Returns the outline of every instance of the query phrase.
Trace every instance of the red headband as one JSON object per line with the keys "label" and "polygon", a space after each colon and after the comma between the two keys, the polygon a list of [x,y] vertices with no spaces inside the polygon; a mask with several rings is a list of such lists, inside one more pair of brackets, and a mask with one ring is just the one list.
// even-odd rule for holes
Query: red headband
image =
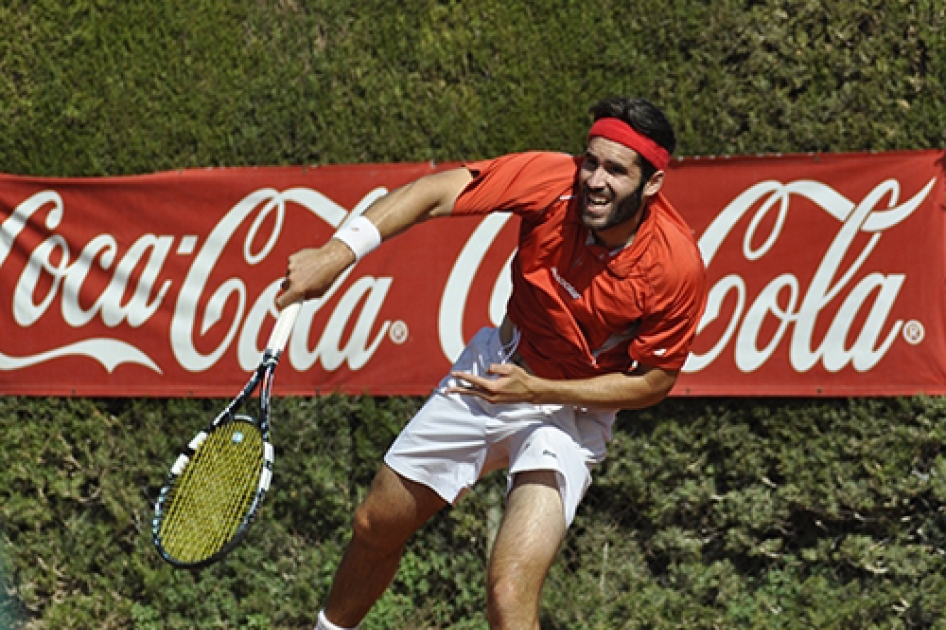
{"label": "red headband", "polygon": [[611,140],[634,150],[658,170],[665,170],[669,167],[670,154],[666,149],[650,138],[633,129],[630,125],[616,118],[606,117],[595,121],[589,132],[589,139],[596,136]]}

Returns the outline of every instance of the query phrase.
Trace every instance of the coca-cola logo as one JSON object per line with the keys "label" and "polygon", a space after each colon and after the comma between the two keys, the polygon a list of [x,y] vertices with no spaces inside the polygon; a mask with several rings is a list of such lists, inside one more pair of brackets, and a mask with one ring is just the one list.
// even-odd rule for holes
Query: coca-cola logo
{"label": "coca-cola logo", "polygon": [[[58,304],[63,324],[77,330],[97,321],[111,330],[124,323],[134,330],[146,324],[159,309],[173,308],[168,339],[176,362],[190,373],[208,370],[235,344],[240,365],[247,371],[257,365],[262,350],[257,343],[265,318],[276,315],[273,300],[280,287],[276,278],[262,292],[251,296],[242,277],[231,277],[211,287],[208,281],[224,254],[232,255],[233,237],[240,226],[248,228],[237,255],[247,267],[257,266],[275,251],[289,203],[303,208],[334,228],[360,213],[386,189],[375,189],[350,212],[312,189],[296,188],[283,191],[265,188],[249,194],[224,215],[197,249],[198,236],[142,234],[123,252],[112,234],[98,234],[76,252],[59,230],[65,228],[66,209],[60,194],[51,190],[36,193],[21,203],[0,226],[0,270],[30,218],[42,211],[48,236],[33,248],[13,288],[13,319],[19,327],[30,328]],[[287,353],[294,368],[305,370],[318,360],[330,371],[345,362],[356,371],[368,361],[393,322],[376,322],[391,277],[361,277],[346,289],[314,346],[308,346],[310,321],[345,281],[343,277],[324,298],[306,303]],[[0,351],[0,370],[14,370],[68,356],[84,356],[101,363],[110,373],[123,364],[137,364],[161,374],[161,365],[130,340],[113,337],[93,337],[22,356],[12,356]],[[173,281],[162,272],[172,254],[194,256],[174,305],[166,303]],[[220,325],[224,304],[234,304],[223,340],[209,351],[198,350],[198,340],[213,326]],[[81,305],[79,297],[90,274],[109,274],[108,282],[90,307]],[[343,340],[342,334],[353,317],[354,331]]]}
{"label": "coca-cola logo", "polygon": [[[145,218],[114,204],[110,181],[100,185],[107,202],[93,201],[69,187],[24,185],[20,192],[0,191],[7,210],[0,218],[0,282],[7,305],[0,315],[0,373],[7,391],[43,392],[57,378],[77,381],[55,391],[111,391],[102,374],[113,374],[117,383],[149,378],[147,392],[190,392],[185,375],[212,373],[203,392],[224,393],[224,382],[256,367],[276,314],[274,302],[289,253],[319,243],[345,222],[363,213],[389,186],[375,185],[353,194],[326,178],[317,190],[308,179],[284,178],[276,188],[263,169],[220,209],[215,195],[202,194],[193,211],[150,201],[146,193],[131,189],[121,203],[146,208]],[[703,205],[681,194],[680,209],[701,231],[698,241],[710,281],[707,307],[685,371],[688,389],[696,379],[731,378],[735,372],[782,379],[807,374],[873,374],[886,356],[899,365],[902,346],[938,367],[943,328],[940,302],[922,303],[932,281],[941,290],[942,264],[931,271],[915,260],[941,245],[938,235],[940,212],[928,212],[939,178],[935,173],[896,179],[868,168],[854,183],[783,177],[772,167],[772,179],[748,179],[741,191],[719,185]],[[400,237],[346,272],[324,297],[304,304],[284,354],[281,384],[296,392],[311,391],[312,383],[363,392],[360,377],[376,383],[397,382],[389,391],[422,393],[440,378],[479,326],[501,322],[511,290],[509,268],[517,240],[508,214],[497,214],[424,225]],[[233,175],[225,172],[208,179],[224,195],[230,194]],[[175,200],[189,199],[190,184],[167,179]],[[894,252],[919,240],[926,249],[902,257]],[[72,375],[86,361],[102,367]],[[417,173],[397,170],[400,179]],[[936,367],[926,380],[939,378]]]}
{"label": "coca-cola logo", "polygon": [[[880,183],[857,204],[824,183],[810,180],[758,182],[737,196],[718,214],[699,239],[699,246],[712,278],[720,274],[713,264],[723,247],[740,248],[742,259],[739,271],[723,274],[711,286],[700,332],[715,323],[722,331],[713,340],[700,339],[709,350],[692,354],[683,370],[693,373],[706,369],[729,350],[738,369],[747,373],[760,369],[780,347],[786,347],[791,366],[797,373],[807,372],[819,364],[830,373],[850,366],[860,373],[871,369],[884,357],[901,333],[909,343],[919,343],[923,337],[922,322],[890,319],[906,277],[904,273],[861,272],[885,233],[909,218],[929,196],[937,180],[933,179],[906,201],[900,202],[900,184],[892,178]],[[771,254],[788,224],[806,219],[793,212],[800,200],[807,200],[836,221],[836,231],[826,251],[804,251],[805,257],[820,257],[820,262],[811,278],[801,278],[790,270],[771,278],[760,292],[750,295],[745,276]],[[826,333],[817,339],[813,331],[829,305],[836,307]],[[764,340],[760,331],[765,322],[776,322],[776,330]],[[852,248],[859,234],[869,237],[859,251]],[[733,231],[747,217],[751,217],[742,235]],[[723,303],[735,304],[726,314],[728,321],[719,322],[724,316]],[[855,320],[863,323],[857,330],[850,328]],[[768,226],[769,233],[762,233],[762,225]]]}

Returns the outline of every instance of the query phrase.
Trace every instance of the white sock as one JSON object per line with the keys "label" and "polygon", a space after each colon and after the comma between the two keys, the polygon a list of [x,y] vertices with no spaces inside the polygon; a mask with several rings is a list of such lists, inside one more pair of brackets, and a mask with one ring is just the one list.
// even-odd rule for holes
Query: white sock
{"label": "white sock", "polygon": [[351,628],[344,628],[329,622],[325,616],[324,611],[320,611],[318,615],[317,622],[314,630],[358,630],[358,626]]}

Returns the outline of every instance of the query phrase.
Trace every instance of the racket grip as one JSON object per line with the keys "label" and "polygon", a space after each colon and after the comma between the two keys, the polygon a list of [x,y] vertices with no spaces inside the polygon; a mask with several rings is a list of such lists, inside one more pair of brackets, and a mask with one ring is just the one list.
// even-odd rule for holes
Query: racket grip
{"label": "racket grip", "polygon": [[284,308],[280,313],[267,345],[267,349],[276,352],[281,352],[285,347],[302,305],[302,301],[297,301]]}

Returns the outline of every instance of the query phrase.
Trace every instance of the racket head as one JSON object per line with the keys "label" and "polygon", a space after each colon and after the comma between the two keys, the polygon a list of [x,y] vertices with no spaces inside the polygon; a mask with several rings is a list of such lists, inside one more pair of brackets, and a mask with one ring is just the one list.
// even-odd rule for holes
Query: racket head
{"label": "racket head", "polygon": [[162,558],[173,565],[184,568],[201,568],[219,560],[236,547],[245,536],[269,487],[274,457],[267,425],[245,415],[225,415],[206,430],[199,432],[177,459],[157,500],[152,528],[153,541]]}

